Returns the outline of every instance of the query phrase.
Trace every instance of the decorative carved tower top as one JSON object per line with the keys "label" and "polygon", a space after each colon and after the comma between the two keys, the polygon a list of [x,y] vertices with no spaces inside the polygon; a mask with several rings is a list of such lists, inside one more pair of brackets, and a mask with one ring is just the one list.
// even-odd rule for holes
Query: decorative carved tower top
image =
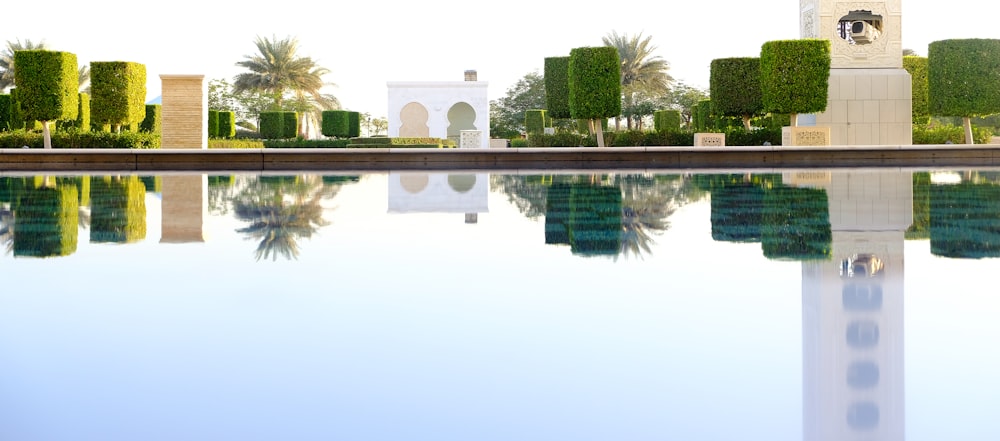
{"label": "decorative carved tower top", "polygon": [[816,38],[831,40],[831,68],[902,68],[901,7],[902,0],[868,1],[838,0],[800,0],[800,30],[801,38]]}

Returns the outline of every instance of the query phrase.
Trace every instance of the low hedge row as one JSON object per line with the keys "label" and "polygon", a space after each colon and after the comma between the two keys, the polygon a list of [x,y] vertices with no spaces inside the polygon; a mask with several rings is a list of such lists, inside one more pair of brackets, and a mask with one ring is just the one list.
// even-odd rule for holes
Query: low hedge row
{"label": "low hedge row", "polygon": [[[616,147],[641,146],[645,147],[664,146],[692,146],[694,142],[694,133],[689,131],[648,131],[630,130],[632,131],[605,132],[605,145]],[[596,137],[564,132],[551,135],[529,135],[525,146],[520,143],[512,143],[512,147],[597,147]],[[781,130],[764,128],[747,132],[741,128],[733,128],[726,132],[726,143],[730,146],[759,146],[768,143],[772,145],[781,145]]]}
{"label": "low hedge row", "polygon": [[[61,130],[51,132],[51,139],[53,148],[104,148],[127,149],[160,149],[160,135],[153,133],[124,131],[119,133],[103,132],[87,132],[72,130]],[[22,148],[26,146],[30,148],[43,148],[43,137],[41,133],[24,130],[13,131],[0,133],[0,148]]]}

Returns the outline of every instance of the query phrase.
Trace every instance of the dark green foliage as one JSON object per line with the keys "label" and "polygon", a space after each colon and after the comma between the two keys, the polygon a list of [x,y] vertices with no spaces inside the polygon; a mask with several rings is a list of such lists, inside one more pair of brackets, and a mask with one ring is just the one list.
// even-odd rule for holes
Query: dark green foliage
{"label": "dark green foliage", "polygon": [[79,103],[77,119],[73,122],[73,126],[82,131],[87,132],[91,130],[90,107],[90,95],[86,93],[79,93]]}
{"label": "dark green foliage", "polygon": [[928,48],[928,62],[927,71],[928,83],[929,113],[936,116],[959,116],[963,117],[982,116],[1000,113],[1000,39],[955,39],[931,42]]}
{"label": "dark green foliage", "polygon": [[770,41],[763,44],[760,57],[761,73],[761,88],[763,108],[764,112],[792,114],[819,112],[824,111],[827,105],[829,76],[831,62],[830,53],[830,41],[823,39],[803,39]]}
{"label": "dark green foliage", "polygon": [[321,133],[325,136],[339,138],[350,138],[350,112],[342,110],[326,110],[321,113]]}
{"label": "dark green foliage", "polygon": [[284,112],[278,111],[273,111],[271,112],[260,112],[260,124],[259,131],[263,139],[284,139]]}
{"label": "dark green foliage", "polygon": [[77,59],[75,53],[41,50],[23,50],[15,52],[15,82],[18,86],[16,100],[20,105],[26,121],[43,121],[72,120],[76,119],[79,102]]}
{"label": "dark green foliage", "polygon": [[10,94],[0,94],[0,132],[11,130],[10,125],[11,110],[12,102]]}
{"label": "dark green foliage", "polygon": [[236,129],[235,112],[231,111],[218,111],[218,138],[229,139],[234,137],[236,133]]}
{"label": "dark green foliage", "polygon": [[146,104],[145,109],[146,113],[144,118],[140,125],[140,132],[152,133],[161,134],[162,116],[162,105],[158,104]]}
{"label": "dark green foliage", "polygon": [[719,116],[747,118],[763,113],[763,107],[760,78],[760,58],[749,57],[747,58],[732,58],[716,59],[711,62],[710,69],[710,92],[713,114]]}
{"label": "dark green foliage", "polygon": [[215,138],[219,137],[219,119],[217,110],[208,110],[207,115],[207,134],[209,138]]}
{"label": "dark green foliage", "polygon": [[681,118],[681,113],[677,110],[658,110],[653,114],[654,122],[654,129],[657,131],[675,131],[680,130]]}
{"label": "dark green foliage", "polygon": [[[295,139],[273,140],[256,141],[260,147],[269,148],[347,148],[352,140],[346,139],[330,139],[310,140],[297,138]],[[242,148],[254,147],[247,146]]]}
{"label": "dark green foliage", "polygon": [[928,96],[928,58],[916,56],[903,56],[903,67],[911,75],[912,97],[912,124],[925,124],[929,121],[930,115]]}
{"label": "dark green foliage", "polygon": [[721,131],[726,134],[726,146],[762,146],[768,143],[773,146],[781,145],[782,131],[780,127],[767,127],[755,128],[749,131],[746,130],[741,126],[727,128]]}
{"label": "dark green foliage", "polygon": [[1000,186],[991,183],[985,184],[962,183],[953,185],[930,185],[930,246],[933,255],[953,258],[971,258],[1000,257]]}
{"label": "dark green foliage", "polygon": [[[114,133],[98,131],[84,132],[74,129],[55,131],[51,134],[52,148],[107,148],[130,149],[153,149],[160,148],[160,134],[124,131],[120,133]],[[0,133],[0,148],[19,148],[26,146],[33,148],[43,148],[43,136],[39,133],[22,130]]]}
{"label": "dark green foliage", "polygon": [[526,132],[529,136],[543,134],[545,129],[546,111],[539,109],[533,109],[525,112],[525,124]]}
{"label": "dark green foliage", "polygon": [[[950,125],[939,125],[931,126],[914,124],[912,128],[912,143],[916,145],[939,144],[961,144],[965,142],[965,135],[964,128],[960,126]],[[973,138],[975,144],[989,144],[993,135],[992,131],[985,128],[973,127]]]}
{"label": "dark green foliage", "polygon": [[348,147],[353,148],[456,148],[457,146],[454,140],[443,138],[418,138],[396,137],[363,137],[359,138],[351,138]]}
{"label": "dark green foliage", "polygon": [[600,47],[583,47],[571,49],[568,71],[569,101],[571,117],[577,119],[588,119],[609,118],[621,115],[621,94],[620,73],[621,69],[619,56],[616,48],[608,46]]}
{"label": "dark green foliage", "polygon": [[13,87],[10,91],[11,102],[9,110],[10,112],[8,126],[10,130],[22,130],[26,128],[26,123],[23,110],[18,99],[17,89]]}
{"label": "dark green foliage", "polygon": [[146,187],[138,176],[133,175],[122,177],[107,177],[91,179],[91,212],[90,241],[96,243],[131,243],[144,239],[146,235],[146,214],[145,197]]}
{"label": "dark green foliage", "polygon": [[356,137],[360,136],[360,112],[350,111],[348,114],[349,118],[348,125],[348,132],[347,137],[349,138]]}
{"label": "dark green foliage", "polygon": [[299,123],[298,112],[284,112],[283,119],[283,138],[287,139],[296,138],[298,135]]}
{"label": "dark green foliage", "polygon": [[79,211],[79,195],[76,185],[58,185],[54,187],[38,187],[28,189],[21,195],[14,220],[13,254],[17,257],[45,257],[66,256],[75,252],[77,248],[79,227],[78,221]]}
{"label": "dark green foliage", "polygon": [[569,67],[570,57],[549,57],[544,59],[544,74],[545,96],[546,109],[551,117],[564,119],[571,117],[569,101]]}
{"label": "dark green foliage", "polygon": [[768,259],[779,260],[823,260],[830,259],[832,255],[832,233],[829,218],[829,206],[827,192],[822,189],[788,187],[780,186],[766,191],[763,202],[763,227],[761,233],[761,238],[763,253]]}
{"label": "dark green foliage", "polygon": [[703,100],[697,104],[697,115],[696,122],[697,120],[696,130],[703,132],[706,131],[712,131],[716,130],[716,121],[712,113],[712,104],[711,100]]}
{"label": "dark green foliage", "polygon": [[111,61],[107,62],[90,62],[91,80],[91,119],[94,124],[109,124],[113,126],[128,126],[141,124],[146,115],[145,103],[146,93],[146,65],[134,62]]}

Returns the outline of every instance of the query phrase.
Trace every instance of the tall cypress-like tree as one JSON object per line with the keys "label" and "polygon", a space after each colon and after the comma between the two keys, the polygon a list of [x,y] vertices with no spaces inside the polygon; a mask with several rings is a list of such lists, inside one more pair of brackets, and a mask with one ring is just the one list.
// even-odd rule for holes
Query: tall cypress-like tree
{"label": "tall cypress-like tree", "polygon": [[601,120],[621,115],[621,103],[620,62],[616,47],[604,46],[602,47],[579,47],[571,50],[568,72],[569,84],[569,101],[571,116],[577,119],[592,120],[599,147],[605,147]]}
{"label": "tall cypress-like tree", "polygon": [[41,121],[43,125],[44,147],[51,148],[50,122],[61,120],[73,120],[77,118],[79,101],[77,57],[74,53],[42,50],[23,50],[15,52],[15,81],[17,85],[17,100],[22,108],[25,120],[32,121]]}

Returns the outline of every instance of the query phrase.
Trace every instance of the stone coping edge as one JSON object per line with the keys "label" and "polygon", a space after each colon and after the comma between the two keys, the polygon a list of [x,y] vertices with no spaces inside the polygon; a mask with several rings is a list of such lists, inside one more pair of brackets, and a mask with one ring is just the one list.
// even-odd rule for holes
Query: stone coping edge
{"label": "stone coping edge", "polygon": [[729,147],[661,147],[442,149],[207,149],[203,150],[177,149],[126,150],[120,149],[0,149],[0,172],[11,171],[259,171],[325,170],[358,171],[397,170],[468,170],[641,169],[646,170],[681,169],[890,167],[964,166],[969,167],[1000,166],[1000,145],[948,145],[783,147],[779,146]]}

